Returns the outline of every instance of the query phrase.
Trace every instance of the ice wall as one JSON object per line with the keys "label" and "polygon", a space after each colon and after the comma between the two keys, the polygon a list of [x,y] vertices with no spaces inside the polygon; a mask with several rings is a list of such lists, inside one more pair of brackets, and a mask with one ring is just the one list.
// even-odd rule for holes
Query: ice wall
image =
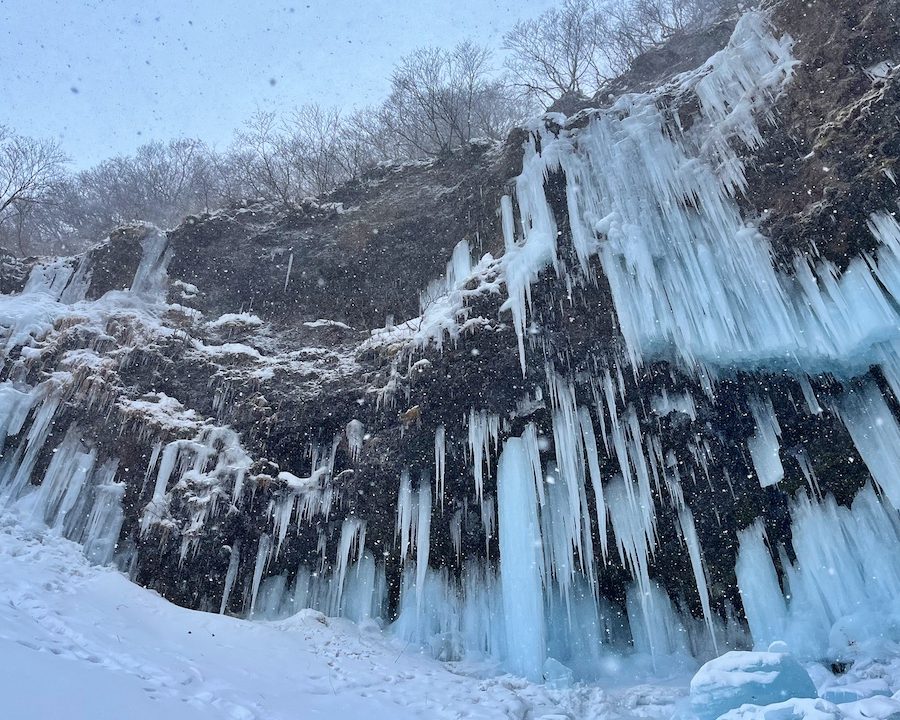
{"label": "ice wall", "polygon": [[[735,197],[744,187],[743,164],[737,149],[760,144],[759,119],[769,117],[774,98],[789,84],[795,63],[790,36],[776,37],[764,13],[748,13],[740,20],[728,45],[698,70],[684,74],[657,92],[624,95],[609,109],[591,114],[587,127],[553,133],[538,127],[540,153],[534,140],[525,147],[525,167],[515,186],[520,218],[514,223],[510,202],[502,204],[507,251],[503,258],[510,313],[518,334],[522,367],[531,284],[548,265],[570,274],[567,285],[593,273],[590,258],[597,257],[611,291],[618,321],[632,364],[658,359],[679,361],[690,373],[714,375],[743,370],[789,370],[798,374],[828,372],[849,376],[865,372],[872,363],[883,364],[892,375],[898,338],[897,305],[900,227],[889,212],[873,215],[869,229],[881,243],[876,255],[855,258],[843,274],[830,264],[798,255],[791,274],[775,269],[768,240],[741,215]],[[565,176],[572,244],[580,264],[569,270],[559,265],[556,224],[544,193],[546,175],[559,169]],[[671,115],[692,96],[700,103],[699,115],[686,131]],[[512,230],[516,225],[525,229],[519,239]]]}
{"label": "ice wall", "polygon": [[82,545],[89,560],[104,565],[125,552],[118,544],[124,519],[123,501],[126,491],[117,457],[102,457],[80,425],[67,414],[67,405],[75,404],[89,412],[99,410],[107,399],[103,392],[102,374],[110,367],[91,349],[64,354],[59,371],[36,374],[47,378],[35,383],[28,372],[38,362],[47,346],[52,352],[55,331],[71,315],[88,331],[105,337],[109,325],[134,328],[128,339],[137,345],[150,336],[167,334],[159,322],[166,284],[166,270],[170,254],[165,234],[150,225],[143,232],[142,255],[130,290],[113,291],[94,301],[85,300],[93,272],[90,255],[35,263],[21,294],[0,297],[0,336],[4,345],[4,378],[0,390],[0,509],[11,507]]}
{"label": "ice wall", "polygon": [[[456,245],[443,277],[422,292],[419,319],[378,332],[360,350],[406,342],[415,348],[457,340],[481,321],[469,318],[467,303],[476,293],[506,289],[501,316],[513,322],[520,368],[531,385],[509,415],[471,403],[421,430],[430,434],[422,456],[377,487],[388,518],[364,517],[342,494],[335,459],[343,446],[351,466],[365,458],[373,417],[351,418],[333,435],[308,443],[303,468],[253,476],[254,460],[237,431],[201,418],[166,396],[117,403],[117,410],[165,421],[168,433],[158,439],[149,419],[139,433],[153,448],[143,474],[137,533],[148,549],[178,537],[180,562],[193,560],[209,527],[235,513],[253,515],[253,531],[220,551],[228,564],[212,609],[268,620],[307,608],[380,625],[401,639],[442,659],[477,658],[530,679],[597,678],[630,659],[638,670],[658,671],[718,652],[740,642],[707,572],[712,552],[700,538],[725,533],[715,505],[687,502],[733,486],[725,468],[713,466],[703,405],[716,401],[716,384],[742,370],[758,378],[775,371],[797,385],[791,408],[824,421],[839,418],[873,482],[848,509],[820,496],[813,459],[802,446],[784,447],[783,417],[762,383],[738,403],[747,434],[731,438],[760,492],[778,492],[792,466],[799,469],[813,494],[793,500],[792,551],[770,546],[761,521],[743,529],[735,568],[743,609],[755,645],[785,638],[796,653],[818,658],[877,640],[867,629],[899,609],[900,568],[894,558],[900,535],[900,430],[887,389],[900,394],[900,225],[887,210],[869,218],[877,251],[852,260],[845,271],[798,255],[789,274],[775,267],[769,242],[741,213],[736,199],[745,186],[740,150],[757,148],[777,95],[789,87],[794,65],[791,39],[773,30],[765,14],[742,17],[728,46],[696,71],[679,76],[659,91],[624,96],[607,109],[590,113],[577,129],[533,125],[524,148],[523,171],[499,209],[506,254],[474,263],[467,240]],[[43,339],[65,315],[84,317],[98,329],[122,313],[160,335],[169,251],[163,233],[148,231],[131,289],[86,302],[90,267],[61,261],[36,266],[23,294],[0,301],[0,332],[9,369],[0,387],[0,504],[15,506],[79,542],[96,563],[128,558],[118,543],[124,515],[125,471],[115,457],[103,457],[64,413],[68,402],[100,403],[84,380],[103,372],[102,360],[88,356],[37,384],[25,382]],[[606,278],[622,349],[571,367],[544,356],[533,284],[548,270],[560,281],[553,305],[576,305],[577,289]],[[640,367],[664,361],[682,373],[646,397],[633,393]],[[567,224],[556,217],[545,186],[552,173],[564,181]],[[677,584],[660,575],[660,555],[683,559]],[[818,398],[811,379],[825,372],[843,385]],[[301,534],[314,545],[300,560],[290,551]],[[688,128],[678,111],[696,104],[699,110]],[[610,584],[622,590],[622,597],[603,596]],[[867,372],[878,365],[884,388]]]}
{"label": "ice wall", "polygon": [[[767,548],[761,526],[753,526],[742,534],[736,573],[755,646],[763,648],[774,638],[785,640],[794,653],[811,658],[834,657],[850,660],[860,653],[877,654],[900,639],[894,624],[887,621],[900,610],[900,555],[896,552],[900,541],[900,517],[894,507],[870,486],[860,492],[850,507],[838,506],[832,497],[817,502],[801,494],[793,505],[792,542],[794,561],[789,560],[783,548]],[[780,588],[774,564],[773,552],[784,570],[785,588]]]}

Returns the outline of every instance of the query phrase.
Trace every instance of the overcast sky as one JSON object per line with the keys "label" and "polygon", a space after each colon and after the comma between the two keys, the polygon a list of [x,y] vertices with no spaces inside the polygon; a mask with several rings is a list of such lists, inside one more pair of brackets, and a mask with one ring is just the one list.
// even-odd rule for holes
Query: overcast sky
{"label": "overcast sky", "polygon": [[24,134],[57,137],[79,168],[116,153],[129,152],[148,140],[183,135],[198,137],[222,148],[233,130],[257,108],[285,108],[308,101],[348,106],[373,103],[385,94],[391,68],[397,59],[421,45],[450,46],[467,37],[498,46],[502,33],[518,19],[534,16],[553,4],[553,0],[308,0],[297,2],[273,0],[0,0],[0,122]]}

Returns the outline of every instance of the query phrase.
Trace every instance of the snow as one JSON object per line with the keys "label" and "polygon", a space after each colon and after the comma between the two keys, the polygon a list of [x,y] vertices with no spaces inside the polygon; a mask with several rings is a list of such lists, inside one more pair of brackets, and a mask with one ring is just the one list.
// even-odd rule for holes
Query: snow
{"label": "snow", "polygon": [[211,329],[215,329],[235,327],[260,327],[264,323],[257,315],[250,313],[225,313],[215,320],[207,323],[207,327]]}
{"label": "snow", "polygon": [[[5,717],[28,720],[62,717],[72,720],[125,717],[138,720],[216,718],[244,720],[288,720],[302,710],[302,717],[425,718],[631,720],[637,717],[665,720],[680,713],[689,678],[681,676],[645,685],[628,673],[600,686],[573,684],[563,663],[547,663],[543,669],[553,687],[542,687],[505,675],[484,676],[475,666],[441,663],[382,634],[372,622],[356,624],[307,609],[281,621],[251,621],[183,609],[132,583],[114,569],[88,564],[80,547],[27,518],[22,507],[0,513],[0,683]],[[833,676],[821,666],[814,666],[824,696],[849,701],[837,706],[826,700],[795,700],[766,707],[745,706],[728,715],[729,720],[781,720],[785,718],[886,719],[897,713],[900,702],[887,696],[900,681],[900,662],[879,663],[872,659],[860,662],[857,675]],[[725,675],[748,670],[746,663],[727,663]]]}
{"label": "snow", "polygon": [[727,712],[745,705],[767,705],[795,698],[817,698],[817,690],[806,670],[787,652],[765,652],[731,651],[704,664],[691,680],[691,708],[700,720],[715,720]]}
{"label": "snow", "polygon": [[264,356],[255,348],[243,343],[224,343],[220,345],[209,345],[204,343],[196,338],[192,338],[191,343],[193,351],[210,357],[217,358],[233,356],[241,356],[256,360],[262,360]]}
{"label": "snow", "polygon": [[53,717],[88,720],[110,717],[143,719],[220,718],[239,720],[275,720],[302,717],[455,718],[464,706],[473,718],[521,717],[533,705],[529,693],[541,700],[543,694],[515,681],[479,680],[454,674],[440,664],[382,638],[376,629],[327,618],[310,610],[278,623],[253,622],[182,609],[135,585],[114,570],[87,565],[77,546],[42,530],[25,530],[14,516],[0,517],[0,573],[5,579],[0,591],[0,684],[3,694],[3,716],[20,720],[42,720]]}
{"label": "snow", "polygon": [[304,327],[312,328],[333,327],[346,330],[353,330],[350,326],[342,322],[334,320],[324,319],[316,319],[318,320],[302,322]]}
{"label": "snow", "polygon": [[746,705],[722,715],[720,720],[871,720],[875,718],[891,719],[900,714],[900,700],[888,697],[875,696],[851,702],[835,704],[825,699],[794,699],[766,706]]}
{"label": "snow", "polygon": [[446,338],[455,342],[465,331],[478,327],[489,326],[492,322],[482,316],[470,317],[470,308],[466,306],[468,301],[482,294],[499,292],[500,261],[494,259],[490,254],[486,254],[473,267],[468,242],[463,239],[454,249],[443,276],[431,282],[420,296],[420,315],[398,324],[388,323],[385,327],[372,330],[369,337],[360,347],[360,352],[369,349],[407,350],[425,347],[432,344],[441,349]]}
{"label": "snow", "polygon": [[141,423],[149,425],[157,429],[163,429],[179,431],[196,431],[202,424],[202,418],[192,409],[186,409],[177,399],[173,398],[162,392],[148,394],[137,399],[130,399],[124,398],[117,401],[117,406],[128,416],[136,417]]}
{"label": "snow", "polygon": [[[134,584],[114,569],[89,564],[80,547],[29,518],[22,505],[0,513],[0,670],[4,717],[27,720],[63,717],[72,720],[126,717],[138,720],[213,718],[231,720],[285,720],[298,717],[349,717],[438,720],[464,717],[479,720],[573,718],[588,720],[629,720],[638,707],[642,717],[667,719],[688,682],[648,685],[570,686],[554,672],[558,689],[541,687],[507,675],[486,675],[477,666],[447,665],[381,633],[372,621],[356,624],[306,609],[280,621],[253,621],[183,609]],[[357,571],[350,566],[347,580]]]}

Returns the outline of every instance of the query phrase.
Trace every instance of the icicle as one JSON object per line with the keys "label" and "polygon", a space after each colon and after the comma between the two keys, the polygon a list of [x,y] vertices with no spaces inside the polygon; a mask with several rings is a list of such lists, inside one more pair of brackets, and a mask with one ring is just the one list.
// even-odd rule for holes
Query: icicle
{"label": "icicle", "polygon": [[477,412],[472,408],[469,415],[468,428],[469,449],[471,454],[473,471],[475,484],[476,498],[480,501],[483,495],[484,477],[484,469],[487,464],[487,475],[489,479],[491,466],[490,447],[492,443],[496,451],[500,429],[499,417],[483,411]]}
{"label": "icicle", "polygon": [[240,561],[240,539],[236,539],[230,549],[230,557],[225,579],[223,594],[220,606],[220,614],[224,614],[228,606],[228,602],[236,580]]}
{"label": "icicle", "polygon": [[8,470],[12,477],[8,477],[6,472],[0,473],[0,506],[19,497],[30,481],[34,467],[52,428],[52,423],[61,401],[59,394],[51,391],[36,410],[31,425],[26,436],[20,443],[9,463]]}
{"label": "icicle", "polygon": [[441,301],[443,297],[451,294],[465,283],[473,273],[471,251],[468,241],[463,239],[455,246],[445,271],[444,276],[439,279],[431,281],[425,290],[420,295],[419,301],[420,313],[423,317],[428,311],[429,307]]}
{"label": "icicle", "polygon": [[352,462],[358,462],[363,444],[365,435],[365,429],[363,423],[356,419],[352,419],[346,424],[345,432],[348,443],[349,451]]}
{"label": "icicle", "polygon": [[167,235],[157,228],[148,225],[144,236],[141,241],[142,251],[142,256],[131,285],[131,292],[154,302],[161,302],[165,300],[168,277],[167,272],[167,267],[173,253],[169,245]]}
{"label": "icicle", "polygon": [[598,525],[603,559],[606,560],[608,553],[607,511],[601,478],[597,445],[589,410],[582,407],[579,411],[579,418],[584,446],[586,451],[588,468],[595,500]]}
{"label": "icicle", "polygon": [[755,646],[759,648],[766,648],[772,641],[784,639],[787,611],[784,599],[771,556],[765,544],[763,524],[759,521],[739,533],[739,549],[735,569],[740,594]]}
{"label": "icicle", "polygon": [[114,482],[118,467],[118,460],[113,459],[105,462],[92,476],[93,490],[93,500],[84,530],[76,535],[72,529],[67,534],[70,538],[83,544],[85,556],[93,563],[104,565],[113,561],[118,545],[118,541],[124,521],[124,512],[122,503],[126,490],[126,485],[122,482]]}
{"label": "icicle", "polygon": [[272,546],[271,537],[267,534],[263,534],[259,540],[252,581],[251,594],[250,617],[254,616],[258,592],[263,575],[271,553]]}
{"label": "icicle", "polygon": [[748,447],[759,482],[763,488],[780,482],[784,475],[784,469],[779,455],[781,430],[770,399],[750,398],[750,408],[756,423],[756,432],[748,441]]}
{"label": "icicle", "polygon": [[379,616],[384,596],[383,588],[385,583],[383,569],[377,566],[371,553],[365,551],[359,559],[349,570],[340,610],[341,615],[357,623],[370,618]]}
{"label": "icicle", "polygon": [[444,504],[444,482],[446,458],[446,452],[445,429],[444,425],[439,425],[435,431],[434,443],[435,447],[435,466],[436,490],[442,511]]}
{"label": "icicle", "polygon": [[821,499],[822,494],[812,464],[804,448],[800,447],[792,450],[792,455],[797,462],[806,481],[813,497]]}
{"label": "icicle", "polygon": [[337,552],[334,575],[335,591],[334,610],[332,614],[336,614],[340,611],[347,569],[351,562],[350,557],[354,549],[356,549],[356,561],[362,560],[365,549],[366,522],[358,518],[352,517],[343,521]]}
{"label": "icicle", "polygon": [[[649,559],[653,535],[652,514],[652,498],[639,495],[635,495],[634,491],[621,476],[616,476],[607,487],[607,501],[621,561],[625,567],[629,569],[637,584],[639,600],[646,627],[651,625],[653,608],[648,605],[651,589],[651,583],[649,575]],[[649,632],[648,636],[652,640],[653,634]]]}
{"label": "icicle", "polygon": [[[552,515],[553,536],[559,544],[552,552],[556,560],[549,565],[561,571],[555,574],[568,607],[570,586],[574,578],[575,567],[570,556],[563,565],[558,565],[562,552],[571,556],[573,548],[577,555],[579,566],[593,587],[595,582],[593,545],[590,529],[590,516],[585,489],[584,430],[572,386],[560,377],[548,371],[548,377],[553,407],[553,427],[556,462],[559,473],[560,484],[547,492],[551,502],[548,506],[548,515]],[[566,498],[562,497],[558,491],[565,487]],[[568,573],[562,572],[564,568],[569,568]]]}
{"label": "icicle", "polygon": [[494,498],[489,496],[484,498],[480,504],[480,515],[485,537],[485,558],[490,557],[490,540],[494,537],[495,531],[495,503]]}
{"label": "icicle", "polygon": [[535,472],[535,465],[539,466],[539,459],[534,457],[534,449],[524,437],[506,440],[498,465],[498,495],[501,578],[507,649],[507,666],[510,671],[534,680],[541,679],[546,650],[542,582],[544,573],[538,512],[538,498],[536,489],[541,483],[541,475]]}
{"label": "icicle", "polygon": [[60,527],[65,523],[67,515],[75,506],[77,501],[89,482],[96,458],[96,453],[87,449],[80,440],[81,431],[74,423],[69,428],[63,440],[55,450],[38,489],[35,493],[34,510],[41,520],[51,527]]}
{"label": "icicle", "polygon": [[712,641],[714,650],[718,654],[718,645],[715,633],[714,620],[710,604],[708,585],[701,550],[692,513],[687,506],[681,506],[678,511],[678,518],[683,538],[687,547],[696,586],[700,600],[704,618]]}
{"label": "icicle", "polygon": [[430,480],[428,472],[423,472],[418,485],[418,516],[416,534],[416,607],[417,617],[421,616],[422,608],[425,597],[425,580],[430,552],[430,534],[432,503]]}
{"label": "icicle", "polygon": [[808,376],[801,374],[797,377],[797,381],[801,388],[809,413],[813,415],[820,415],[823,411],[819,404],[809,380]]}
{"label": "icicle", "polygon": [[461,563],[462,537],[462,509],[455,511],[451,517],[449,527],[452,546],[456,557],[457,565]]}
{"label": "icicle", "polygon": [[156,442],[154,444],[149,463],[145,472],[144,478],[141,489],[142,494],[146,489],[153,471],[156,467],[161,452],[163,448],[163,442]]}
{"label": "icicle", "polygon": [[293,264],[294,255],[292,251],[289,256],[284,284],[283,288],[283,292],[286,292],[289,282]]}
{"label": "icicle", "polygon": [[651,656],[655,668],[660,657],[679,653],[687,654],[687,633],[675,610],[671,600],[663,589],[654,581],[645,588],[637,581],[628,588],[626,595],[626,605],[629,623],[632,633],[635,650]]}
{"label": "icicle", "polygon": [[399,540],[401,564],[405,564],[407,556],[415,550],[415,544],[417,537],[418,504],[419,500],[418,494],[413,492],[409,470],[403,470],[401,474],[398,496],[396,517],[395,536]]}
{"label": "icicle", "polygon": [[677,412],[684,414],[692,420],[696,420],[696,406],[692,395],[687,392],[677,395],[670,396],[664,388],[660,395],[654,396],[651,400],[651,405],[653,412],[662,417],[669,415],[670,413]]}
{"label": "icicle", "polygon": [[847,392],[840,404],[840,414],[856,448],[865,462],[873,478],[889,499],[895,508],[900,509],[900,428],[877,386],[870,381]]}

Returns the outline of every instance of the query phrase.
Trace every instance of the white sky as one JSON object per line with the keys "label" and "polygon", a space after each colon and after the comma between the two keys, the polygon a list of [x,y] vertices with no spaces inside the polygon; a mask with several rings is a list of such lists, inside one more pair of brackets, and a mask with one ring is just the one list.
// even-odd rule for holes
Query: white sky
{"label": "white sky", "polygon": [[0,0],[0,122],[23,134],[59,138],[76,166],[83,167],[116,153],[132,151],[143,142],[180,135],[198,137],[220,147],[226,144],[233,130],[257,108],[287,108],[307,101],[346,106],[376,102],[385,94],[391,68],[398,58],[422,45],[450,46],[468,37],[499,47],[501,34],[518,19],[534,16],[554,4],[552,0],[165,0]]}

